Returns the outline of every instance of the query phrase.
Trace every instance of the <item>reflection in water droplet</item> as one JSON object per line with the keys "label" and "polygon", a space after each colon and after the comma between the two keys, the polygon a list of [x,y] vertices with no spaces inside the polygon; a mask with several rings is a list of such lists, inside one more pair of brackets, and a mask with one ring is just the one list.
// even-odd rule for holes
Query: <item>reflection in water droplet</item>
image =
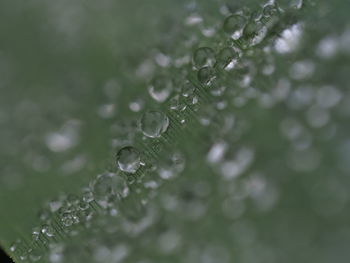
{"label": "reflection in water droplet", "polygon": [[167,116],[164,113],[156,111],[149,111],[144,113],[141,119],[140,123],[141,129],[144,135],[151,138],[155,138],[160,136],[160,135],[166,131],[169,125],[169,120]]}
{"label": "reflection in water droplet", "polygon": [[125,148],[120,149],[118,153],[117,154],[117,164],[120,170],[129,173],[136,173],[136,172],[140,166],[141,158],[140,160],[140,155],[139,151],[135,148],[130,146],[123,147]]}

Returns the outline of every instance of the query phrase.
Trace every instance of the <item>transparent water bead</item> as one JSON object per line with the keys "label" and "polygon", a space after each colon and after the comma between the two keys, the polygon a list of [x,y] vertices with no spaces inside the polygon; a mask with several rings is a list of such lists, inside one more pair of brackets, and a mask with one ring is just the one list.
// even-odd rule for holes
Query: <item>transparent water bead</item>
{"label": "transparent water bead", "polygon": [[223,26],[223,28],[224,32],[230,36],[231,38],[236,39],[240,38],[242,34],[242,31],[246,23],[246,18],[242,16],[237,14],[233,14],[225,19]]}
{"label": "transparent water bead", "polygon": [[233,68],[234,62],[236,60],[237,60],[239,54],[233,48],[229,47],[224,47],[226,48],[222,48],[217,55],[217,66],[223,69],[228,70]]}
{"label": "transparent water bead", "polygon": [[149,111],[144,113],[141,119],[140,123],[141,129],[144,135],[151,138],[155,138],[160,136],[160,135],[166,131],[169,125],[169,120],[167,116],[164,113],[156,111]]}
{"label": "transparent water bead", "polygon": [[201,68],[205,66],[209,66],[212,67],[215,63],[216,62],[214,50],[208,47],[200,47],[194,52],[193,57],[193,63],[196,68]]}
{"label": "transparent water bead", "polygon": [[190,81],[186,81],[183,86],[181,92],[182,96],[187,97],[188,97],[194,94],[194,93],[196,89],[196,88]]}
{"label": "transparent water bead", "polygon": [[127,173],[136,173],[140,166],[141,162],[140,152],[135,148],[130,146],[123,147],[125,148],[120,149],[118,153],[117,154],[117,164],[120,170]]}
{"label": "transparent water bead", "polygon": [[158,169],[159,176],[163,179],[169,179],[174,177],[181,173],[184,170],[186,161],[184,156],[179,152],[175,152],[167,155],[161,162]]}
{"label": "transparent water bead", "polygon": [[74,218],[72,214],[68,212],[64,213],[63,213],[61,217],[61,221],[64,226],[68,227],[74,224]]}
{"label": "transparent water bead", "polygon": [[204,85],[210,85],[212,81],[216,78],[216,72],[213,68],[209,67],[204,67],[200,69],[197,74],[197,77],[200,83],[202,83]]}
{"label": "transparent water bead", "polygon": [[173,84],[172,80],[164,76],[157,76],[152,79],[148,88],[148,91],[151,97],[158,102],[162,103],[163,102],[167,100],[171,93],[173,89]]}
{"label": "transparent water bead", "polygon": [[109,173],[105,173],[107,174],[98,175],[98,176],[93,185],[93,193],[97,200],[104,199],[108,197],[112,192],[112,175]]}
{"label": "transparent water bead", "polygon": [[43,225],[41,229],[41,232],[48,237],[53,237],[55,232],[55,230],[52,226],[48,225]]}

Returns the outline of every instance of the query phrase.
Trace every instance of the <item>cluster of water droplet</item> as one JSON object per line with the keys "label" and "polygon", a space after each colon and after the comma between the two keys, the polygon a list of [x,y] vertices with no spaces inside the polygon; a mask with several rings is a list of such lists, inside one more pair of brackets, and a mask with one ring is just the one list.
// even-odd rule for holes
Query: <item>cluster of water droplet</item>
{"label": "cluster of water droplet", "polygon": [[[325,145],[330,147],[339,129],[346,130],[342,125],[336,125],[332,118],[349,117],[348,97],[330,79],[328,85],[320,85],[313,77],[322,78],[322,71],[316,62],[323,61],[323,67],[339,53],[348,53],[349,49],[344,43],[350,43],[348,31],[337,37],[325,37],[314,44],[314,53],[307,56],[301,52],[303,45],[304,23],[296,19],[306,3],[299,1],[270,1],[257,9],[244,8],[238,9],[227,4],[220,6],[220,15],[210,27],[206,23],[206,18],[193,6],[184,24],[188,36],[177,36],[178,47],[170,54],[159,52],[152,58],[142,62],[136,73],[147,82],[147,98],[134,100],[128,105],[131,111],[138,114],[137,125],[113,127],[125,137],[114,139],[113,146],[116,150],[115,170],[97,176],[81,194],[64,196],[50,202],[41,215],[42,227],[33,229],[31,242],[49,244],[49,261],[55,263],[86,259],[92,262],[153,262],[155,257],[164,261],[171,255],[187,262],[269,262],[282,258],[278,249],[279,242],[289,244],[288,235],[308,245],[317,229],[306,224],[301,227],[306,236],[298,236],[294,232],[295,225],[289,230],[283,215],[274,235],[280,233],[277,243],[269,239],[254,218],[265,217],[267,229],[274,230],[274,212],[293,218],[292,210],[286,210],[282,205],[289,204],[284,191],[289,191],[286,182],[293,176],[321,173],[326,177],[322,161],[329,154],[319,149]],[[311,202],[317,216],[326,218],[341,213],[348,203],[349,196],[337,178],[327,178],[327,184],[318,179],[313,189],[305,193],[305,199]],[[350,171],[348,156],[350,150],[349,141],[343,133],[339,134],[345,138],[333,147],[339,156],[335,165],[343,174]],[[61,244],[61,235],[76,236],[88,232],[83,244]],[[34,261],[39,260],[42,255],[29,246],[20,257]],[[107,105],[100,110],[101,116],[109,116],[110,109]],[[323,207],[324,191],[332,196]],[[154,105],[157,110],[148,110],[147,103]],[[15,252],[21,241],[17,241],[11,250]],[[291,59],[292,63],[286,66],[285,58]],[[187,177],[177,176],[185,171]],[[208,240],[207,235],[213,236],[212,241]],[[152,65],[154,70],[146,71]],[[182,151],[174,150],[178,146]]]}

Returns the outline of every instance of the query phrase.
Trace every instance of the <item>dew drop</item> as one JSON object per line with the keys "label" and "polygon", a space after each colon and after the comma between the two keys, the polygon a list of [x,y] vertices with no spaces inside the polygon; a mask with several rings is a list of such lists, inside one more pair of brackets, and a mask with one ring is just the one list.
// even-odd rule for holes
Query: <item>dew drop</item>
{"label": "dew drop", "polygon": [[188,97],[194,94],[196,88],[191,82],[187,81],[186,82],[183,86],[181,92],[182,96],[187,97]]}
{"label": "dew drop", "polygon": [[212,67],[215,63],[216,62],[214,50],[208,47],[201,47],[196,50],[193,55],[193,63],[196,68],[201,68],[205,66],[207,66]]}
{"label": "dew drop", "polygon": [[94,199],[93,192],[89,189],[85,189],[83,192],[82,197],[83,201],[89,203],[93,201]]}
{"label": "dew drop", "polygon": [[73,225],[74,221],[73,217],[70,213],[66,212],[67,213],[63,213],[61,218],[61,222],[62,222],[64,226],[68,227],[72,225]]}
{"label": "dew drop", "polygon": [[186,162],[184,157],[181,153],[177,152],[175,152],[167,155],[164,160],[162,160],[159,166],[158,170],[159,176],[163,179],[169,179],[174,177],[181,173],[184,170],[185,166],[185,162]]}
{"label": "dew drop", "polygon": [[48,225],[43,225],[41,231],[42,233],[48,237],[53,237],[55,232],[54,228],[52,226]]}
{"label": "dew drop", "polygon": [[38,249],[34,248],[36,249],[34,249],[29,252],[30,254],[29,253],[29,258],[31,262],[36,262],[40,260],[42,256],[42,252]]}
{"label": "dew drop", "polygon": [[141,119],[140,123],[141,129],[144,135],[151,138],[155,138],[160,136],[160,135],[166,131],[169,125],[169,120],[167,116],[164,113],[156,111],[149,111],[144,113]]}
{"label": "dew drop", "polygon": [[210,67],[204,67],[200,69],[197,74],[198,80],[204,85],[210,85],[212,81],[216,78],[216,73],[214,69]]}
{"label": "dew drop", "polygon": [[105,174],[99,175],[96,179],[93,185],[93,193],[97,200],[108,198],[107,197],[112,193],[112,178],[111,174],[107,173]]}
{"label": "dew drop", "polygon": [[233,48],[229,47],[224,47],[226,48],[221,49],[218,54],[217,57],[217,63],[219,67],[223,69],[228,70],[232,68],[234,63],[232,62],[238,58],[238,54]]}
{"label": "dew drop", "polygon": [[120,170],[125,172],[128,173],[136,173],[136,172],[140,166],[141,160],[139,151],[135,148],[130,146],[127,146],[119,150],[117,154],[117,164]]}
{"label": "dew drop", "polygon": [[40,228],[36,227],[32,230],[32,239],[35,241],[39,240],[40,232]]}
{"label": "dew drop", "polygon": [[153,78],[148,88],[148,91],[151,97],[158,102],[162,103],[163,102],[167,100],[171,93],[173,89],[173,85],[172,81],[164,76],[158,76],[154,78]]}
{"label": "dew drop", "polygon": [[237,14],[233,14],[225,19],[223,26],[223,28],[224,32],[234,39],[237,39],[241,37],[243,28],[244,28],[246,21],[245,17],[242,16]]}

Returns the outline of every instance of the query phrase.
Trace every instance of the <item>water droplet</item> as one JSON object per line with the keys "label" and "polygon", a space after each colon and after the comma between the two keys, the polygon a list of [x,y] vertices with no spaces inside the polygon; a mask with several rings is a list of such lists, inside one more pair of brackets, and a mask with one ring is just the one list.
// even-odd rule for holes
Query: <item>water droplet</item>
{"label": "water droplet", "polygon": [[39,240],[40,232],[41,232],[39,227],[35,227],[32,231],[32,239],[35,241]]}
{"label": "water droplet", "polygon": [[84,202],[90,203],[91,202],[94,200],[93,192],[89,189],[84,189],[82,196]]}
{"label": "water droplet", "polygon": [[237,60],[238,56],[238,54],[233,48],[229,47],[224,47],[226,48],[221,49],[218,54],[217,57],[217,66],[223,69],[228,70],[232,69],[234,65],[234,61]]}
{"label": "water droplet", "polygon": [[180,153],[177,152],[169,154],[160,162],[158,170],[159,176],[163,179],[169,179],[174,177],[179,174],[184,170],[185,166],[185,160],[184,156]]}
{"label": "water droplet", "polygon": [[98,175],[93,185],[93,193],[97,200],[106,199],[111,193],[112,195],[112,174],[110,173],[105,173],[107,174]]}
{"label": "water droplet", "polygon": [[207,47],[201,47],[196,50],[193,55],[193,63],[196,68],[201,68],[205,66],[209,66],[210,67],[214,66],[215,62],[216,62],[215,55],[214,51],[211,48]]}
{"label": "water droplet", "polygon": [[182,96],[187,97],[188,97],[194,94],[194,92],[196,89],[196,88],[190,81],[186,81],[182,88],[181,92]]}
{"label": "water droplet", "polygon": [[186,108],[187,107],[186,104],[179,95],[177,95],[172,98],[171,97],[170,104],[169,102],[170,108],[171,110],[180,111],[184,111]]}
{"label": "water droplet", "polygon": [[40,260],[42,256],[42,252],[38,249],[34,248],[36,249],[31,249],[33,250],[29,251],[29,258],[31,261],[32,262],[36,262]]}
{"label": "water droplet", "polygon": [[65,212],[67,213],[63,213],[61,217],[61,222],[62,222],[64,226],[68,227],[72,225],[73,225],[74,221],[73,217],[71,213]]}
{"label": "water droplet", "polygon": [[156,76],[158,77],[153,78],[148,88],[148,91],[151,97],[158,102],[162,103],[163,102],[167,100],[171,93],[173,89],[173,85],[172,80],[164,76]]}
{"label": "water droplet", "polygon": [[41,229],[41,232],[48,237],[53,237],[55,232],[54,228],[52,226],[48,225],[43,225]]}
{"label": "water droplet", "polygon": [[136,173],[136,172],[140,166],[140,164],[141,160],[139,151],[135,148],[130,146],[123,147],[125,148],[120,149],[118,153],[117,154],[117,164],[120,170],[125,172],[128,173]]}
{"label": "water droplet", "polygon": [[212,81],[216,78],[216,72],[213,68],[209,67],[204,67],[200,69],[197,74],[198,80],[204,85],[210,85]]}
{"label": "water droplet", "polygon": [[244,28],[246,22],[246,18],[242,16],[237,14],[233,14],[225,19],[223,26],[223,28],[224,32],[234,39],[237,39],[241,37],[243,28]]}
{"label": "water droplet", "polygon": [[151,138],[155,138],[160,136],[160,135],[166,131],[169,125],[169,120],[167,116],[164,113],[156,111],[149,111],[144,113],[141,119],[140,123],[141,129],[144,135]]}
{"label": "water droplet", "polygon": [[268,4],[264,6],[263,9],[263,16],[266,17],[271,17],[275,15],[278,11],[275,5],[271,4]]}

